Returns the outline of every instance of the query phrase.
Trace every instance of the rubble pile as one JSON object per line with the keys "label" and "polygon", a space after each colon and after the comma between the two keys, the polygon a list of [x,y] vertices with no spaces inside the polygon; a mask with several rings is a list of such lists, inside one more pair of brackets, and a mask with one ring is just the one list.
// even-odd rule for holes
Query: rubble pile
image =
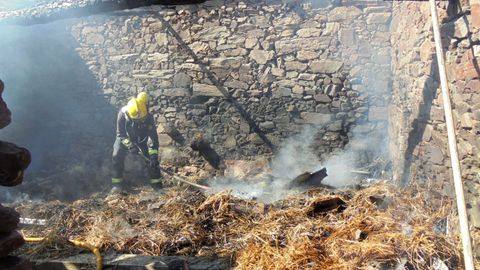
{"label": "rubble pile", "polygon": [[17,204],[17,209],[23,215],[36,218],[47,219],[47,226],[26,228],[23,233],[28,236],[46,236],[48,240],[41,244],[29,245],[23,250],[34,259],[58,256],[76,252],[66,243],[66,239],[77,239],[101,248],[103,253],[110,252],[158,255],[231,256],[238,269],[365,269],[369,267],[386,267],[392,269],[402,263],[420,269],[431,269],[434,263],[444,264],[453,269],[460,269],[461,259],[458,249],[459,240],[455,234],[451,235],[454,218],[451,201],[418,187],[399,189],[383,183],[360,190],[332,190],[316,189],[269,204],[234,197],[227,191],[208,196],[198,192],[172,188],[163,193],[141,189],[138,194],[105,196],[101,194],[69,204],[57,202]]}

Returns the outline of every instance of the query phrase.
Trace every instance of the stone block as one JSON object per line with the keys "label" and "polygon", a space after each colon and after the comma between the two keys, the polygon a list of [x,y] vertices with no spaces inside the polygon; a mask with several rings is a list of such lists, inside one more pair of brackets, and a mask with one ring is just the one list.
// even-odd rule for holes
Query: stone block
{"label": "stone block", "polygon": [[275,42],[275,47],[277,54],[283,54],[294,53],[301,50],[315,51],[319,51],[319,50],[328,48],[331,40],[330,37],[326,37],[320,36],[322,37],[299,38],[289,39],[280,40]]}
{"label": "stone block", "polygon": [[262,138],[256,133],[250,133],[248,136],[247,140],[251,143],[255,145],[260,145],[264,144],[264,142]]}
{"label": "stone block", "polygon": [[341,131],[343,128],[343,121],[341,120],[337,120],[332,123],[328,125],[327,129],[330,131],[335,131],[333,132]]}
{"label": "stone block", "polygon": [[241,66],[243,59],[243,57],[219,57],[221,58],[216,58],[210,59],[210,67],[213,68],[238,68]]}
{"label": "stone block", "polygon": [[244,82],[237,80],[228,80],[230,81],[226,81],[224,84],[225,87],[237,89],[244,89],[244,90],[248,89],[248,84]]}
{"label": "stone block", "polygon": [[480,45],[474,45],[472,46],[473,50],[473,55],[478,58],[480,57]]}
{"label": "stone block", "polygon": [[330,84],[324,88],[324,94],[325,94],[331,97],[336,97],[338,93],[341,89],[342,88],[338,85]]}
{"label": "stone block", "polygon": [[317,37],[321,35],[322,30],[317,28],[304,28],[299,30],[298,29],[297,34],[300,37],[306,38],[304,37]]}
{"label": "stone block", "polygon": [[475,200],[470,209],[468,209],[468,213],[473,226],[478,229],[480,228],[480,204],[477,202]]}
{"label": "stone block", "polygon": [[337,7],[330,11],[328,15],[328,21],[347,21],[356,19],[356,18],[362,14],[362,12],[359,8],[352,6],[340,6],[342,7]]}
{"label": "stone block", "polygon": [[367,24],[385,24],[389,21],[391,17],[391,13],[372,13],[367,16],[367,21],[366,19]]}
{"label": "stone block", "polygon": [[237,145],[237,139],[236,141],[235,136],[228,136],[225,140],[223,146],[224,144],[224,147],[228,149],[235,148]]}
{"label": "stone block", "polygon": [[461,127],[464,129],[468,129],[468,130],[472,129],[475,125],[474,123],[475,121],[473,115],[473,113],[463,113],[461,117]]}
{"label": "stone block", "polygon": [[428,160],[434,164],[439,165],[443,165],[444,157],[443,153],[442,153],[441,149],[436,146],[432,145],[430,145],[426,147],[426,156]]}
{"label": "stone block", "polygon": [[303,118],[304,123],[318,125],[322,125],[326,124],[330,122],[332,118],[332,115],[330,114],[320,113],[306,112],[302,112],[301,115],[302,120]]}
{"label": "stone block", "polygon": [[432,107],[430,111],[430,119],[433,121],[438,121],[443,122],[444,120],[444,112],[442,108],[436,107]]}
{"label": "stone block", "polygon": [[325,29],[323,33],[324,36],[331,36],[338,33],[338,32],[340,28],[340,23],[334,22],[327,22],[326,25]]}
{"label": "stone block", "polygon": [[271,121],[267,121],[260,123],[259,126],[262,130],[271,130],[275,128],[275,124]]}
{"label": "stone block", "polygon": [[194,83],[193,86],[193,95],[198,96],[213,96],[222,97],[223,95],[217,87],[213,85],[204,84],[198,83]]}
{"label": "stone block", "polygon": [[160,134],[158,135],[159,143],[160,147],[171,146],[173,144],[173,140],[169,135],[165,134]]}
{"label": "stone block", "polygon": [[307,68],[307,64],[296,61],[288,61],[290,62],[285,62],[285,67],[287,71],[295,71],[302,72],[306,70]]}
{"label": "stone block", "polygon": [[155,39],[158,45],[162,46],[166,46],[168,43],[168,35],[165,33],[156,33],[155,35]]}
{"label": "stone block", "polygon": [[474,3],[476,4],[472,4],[471,7],[472,24],[471,24],[473,28],[480,29],[480,3]]}
{"label": "stone block", "polygon": [[170,88],[168,89],[164,89],[163,94],[164,95],[170,97],[175,97],[188,96],[189,93],[187,88]]}
{"label": "stone block", "polygon": [[226,26],[209,26],[211,27],[206,27],[202,29],[202,30],[195,34],[196,38],[202,41],[208,41],[217,40],[222,38],[226,38],[230,36],[230,32]]}
{"label": "stone block", "polygon": [[131,54],[113,55],[108,58],[111,61],[115,61],[113,62],[120,61],[131,61],[135,59],[139,56],[139,54],[133,53]]}
{"label": "stone block", "polygon": [[277,88],[272,90],[272,94],[273,96],[278,98],[279,97],[288,97],[290,96],[292,92],[290,88],[284,87],[279,87]]}
{"label": "stone block", "polygon": [[310,69],[315,73],[324,73],[331,74],[336,72],[340,70],[340,69],[343,65],[343,62],[332,60],[315,60],[310,63]]}
{"label": "stone block", "polygon": [[301,80],[310,81],[314,81],[317,77],[317,75],[316,74],[302,73],[300,75],[299,73],[298,79]]}
{"label": "stone block", "polygon": [[173,83],[175,87],[185,88],[190,87],[192,80],[191,76],[188,75],[188,74],[180,72],[181,73],[176,73],[173,78]]}
{"label": "stone block", "polygon": [[426,125],[425,129],[422,136],[422,141],[428,142],[429,141],[432,139],[432,133],[433,129],[432,125]]}
{"label": "stone block", "polygon": [[[167,62],[169,54],[158,53],[154,53],[152,54],[148,54],[147,57],[148,61],[157,62]],[[135,55],[137,54],[132,54]]]}
{"label": "stone block", "polygon": [[332,101],[330,97],[328,95],[324,94],[317,94],[316,96],[315,94],[315,99],[317,102],[324,103],[330,103]]}
{"label": "stone block", "polygon": [[292,89],[292,93],[295,94],[299,95],[303,95],[304,91],[304,88],[303,87],[299,85],[295,85]]}
{"label": "stone block", "polygon": [[206,42],[200,42],[198,41],[188,45],[192,51],[196,54],[201,53],[206,53],[209,49],[209,44]]}
{"label": "stone block", "polygon": [[340,42],[345,45],[349,45],[354,44],[355,40],[355,30],[351,28],[347,29],[342,29],[338,32]]}
{"label": "stone block", "polygon": [[429,40],[425,40],[420,47],[420,58],[422,61],[423,62],[427,62],[427,61],[432,59],[433,51],[433,45],[431,41]]}
{"label": "stone block", "polygon": [[252,50],[250,53],[249,57],[259,64],[266,64],[269,60],[273,59],[274,53],[273,51],[261,50]]}
{"label": "stone block", "polygon": [[469,32],[469,26],[471,19],[471,17],[469,16],[463,16],[459,18],[453,23],[454,31],[454,37],[459,38],[466,38]]}
{"label": "stone block", "polygon": [[306,61],[315,59],[319,58],[319,54],[317,52],[313,51],[303,50],[301,50],[297,52],[297,59],[301,61]]}
{"label": "stone block", "polygon": [[272,75],[276,76],[277,77],[281,77],[285,76],[285,70],[284,70],[280,68],[272,68],[271,71]]}
{"label": "stone block", "polygon": [[133,78],[142,79],[162,79],[167,80],[173,77],[173,70],[169,70],[165,69],[166,70],[133,70],[132,73]]}
{"label": "stone block", "polygon": [[245,40],[245,48],[250,49],[254,48],[258,43],[258,38],[252,37],[250,37]]}
{"label": "stone block", "polygon": [[383,13],[387,11],[387,7],[377,6],[372,6],[370,7],[365,7],[363,10],[364,14],[377,13]]}

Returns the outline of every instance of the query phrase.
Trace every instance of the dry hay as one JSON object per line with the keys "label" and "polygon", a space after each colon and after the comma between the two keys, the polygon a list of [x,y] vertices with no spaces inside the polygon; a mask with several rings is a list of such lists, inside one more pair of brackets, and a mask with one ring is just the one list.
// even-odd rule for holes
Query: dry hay
{"label": "dry hay", "polygon": [[[439,229],[446,219],[454,219],[451,200],[415,187],[400,190],[384,183],[361,190],[355,191],[336,191],[314,190],[269,205],[233,197],[230,193],[224,192],[206,197],[202,193],[172,188],[163,195],[152,191],[145,191],[127,196],[95,197],[70,204],[54,203],[32,205],[28,204],[16,206],[22,215],[29,214],[39,218],[49,218],[48,235],[53,236],[49,242],[28,251],[33,256],[44,256],[58,250],[64,251],[68,248],[59,239],[79,239],[100,247],[103,251],[112,250],[122,253],[153,255],[231,256],[235,261],[238,269],[366,269],[373,264],[393,265],[404,258],[418,269],[432,269],[433,259],[440,259],[453,269],[460,269],[461,259],[458,246],[458,236],[443,234]],[[31,230],[23,231],[26,235],[37,236],[46,232]]]}

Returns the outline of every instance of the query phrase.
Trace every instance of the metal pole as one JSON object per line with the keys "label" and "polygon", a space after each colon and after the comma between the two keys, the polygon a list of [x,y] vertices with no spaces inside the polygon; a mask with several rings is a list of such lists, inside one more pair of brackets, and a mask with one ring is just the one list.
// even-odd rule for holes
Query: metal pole
{"label": "metal pole", "polygon": [[452,168],[454,184],[455,188],[457,205],[461,237],[462,238],[464,262],[466,270],[474,270],[474,262],[472,254],[471,240],[470,238],[468,220],[465,203],[460,164],[457,151],[457,147],[455,129],[452,114],[450,96],[447,79],[445,68],[443,48],[441,41],[441,37],[435,0],[429,0],[431,9],[432,20],[435,43],[437,59],[441,85],[448,139],[448,143]]}

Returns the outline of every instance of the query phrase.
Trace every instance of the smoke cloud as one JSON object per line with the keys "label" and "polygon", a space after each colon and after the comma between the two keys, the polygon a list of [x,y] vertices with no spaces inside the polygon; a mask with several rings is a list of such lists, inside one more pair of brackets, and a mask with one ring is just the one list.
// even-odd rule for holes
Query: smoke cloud
{"label": "smoke cloud", "polygon": [[293,179],[305,172],[313,173],[325,167],[328,175],[321,183],[338,188],[358,184],[367,178],[388,177],[386,164],[388,160],[388,137],[365,134],[358,129],[353,129],[349,143],[344,148],[330,154],[325,160],[321,160],[315,149],[315,144],[320,143],[314,138],[321,127],[306,127],[302,132],[284,141],[281,148],[272,160],[267,170],[271,173],[269,178],[261,177],[257,179],[250,179],[243,181],[236,179],[220,177],[208,181],[208,185],[212,188],[212,192],[231,190],[233,195],[241,197],[258,199],[265,202],[270,202],[285,198],[285,196],[301,190],[289,186]]}
{"label": "smoke cloud", "polygon": [[4,97],[12,113],[12,123],[0,131],[0,140],[9,141],[28,148],[32,154],[32,162],[27,172],[23,189],[28,190],[30,181],[51,179],[34,192],[48,198],[56,186],[64,185],[77,190],[69,196],[78,197],[84,192],[95,191],[98,182],[108,183],[108,178],[103,168],[107,165],[114,137],[115,116],[116,110],[100,95],[101,89],[92,73],[75,51],[78,45],[69,32],[69,27],[76,20],[65,20],[52,23],[25,27],[19,26],[0,26],[0,77],[5,83]]}

